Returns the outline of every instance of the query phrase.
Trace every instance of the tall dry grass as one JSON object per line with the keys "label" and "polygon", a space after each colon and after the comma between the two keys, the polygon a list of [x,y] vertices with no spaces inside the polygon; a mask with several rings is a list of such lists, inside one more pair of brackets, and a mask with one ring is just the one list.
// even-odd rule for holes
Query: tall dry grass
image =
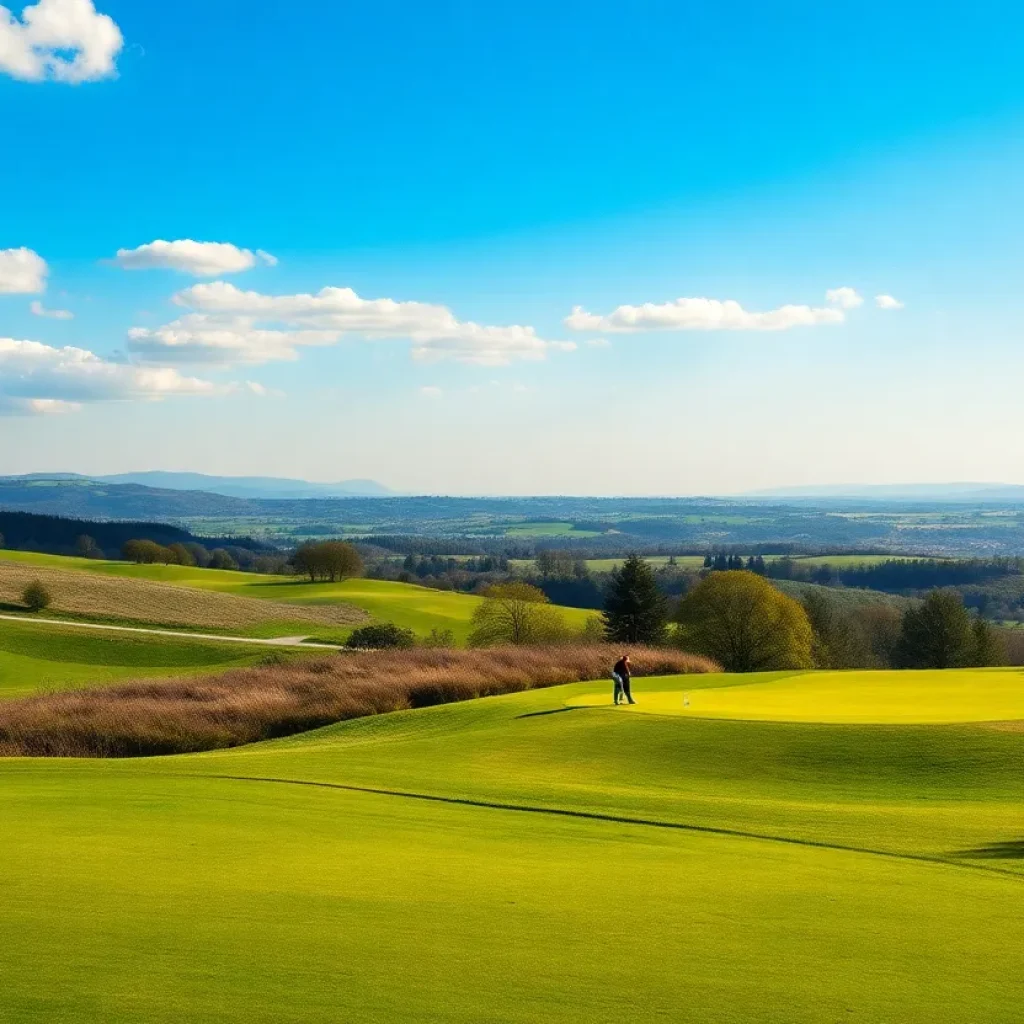
{"label": "tall dry grass", "polygon": [[[419,649],[408,651],[334,655],[328,659],[232,670],[220,676],[146,682],[50,694],[0,703],[0,756],[119,757],[164,755],[230,747],[298,733],[343,720],[607,677],[621,649],[599,646],[516,647],[464,651]],[[635,648],[631,653],[636,675],[661,675],[718,671],[710,660],[676,651]]]}

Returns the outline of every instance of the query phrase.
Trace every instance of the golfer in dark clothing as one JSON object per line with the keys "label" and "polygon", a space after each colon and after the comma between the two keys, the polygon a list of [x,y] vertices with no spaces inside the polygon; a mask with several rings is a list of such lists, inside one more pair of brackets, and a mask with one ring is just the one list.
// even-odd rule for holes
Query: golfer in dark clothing
{"label": "golfer in dark clothing", "polygon": [[631,681],[630,660],[628,655],[623,655],[615,665],[613,671],[613,677],[615,681],[613,703],[617,706],[620,702],[620,697],[625,699],[630,704],[636,703],[632,697],[631,690]]}

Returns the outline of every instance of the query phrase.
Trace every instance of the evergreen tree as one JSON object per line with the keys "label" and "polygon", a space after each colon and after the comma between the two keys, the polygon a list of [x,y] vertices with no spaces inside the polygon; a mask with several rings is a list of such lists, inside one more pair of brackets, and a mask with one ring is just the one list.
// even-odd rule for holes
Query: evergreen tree
{"label": "evergreen tree", "polygon": [[979,645],[969,615],[958,592],[946,590],[933,590],[919,607],[909,609],[904,615],[898,653],[899,661],[904,668],[943,669],[969,666],[975,663]]}
{"label": "evergreen tree", "polygon": [[622,566],[613,570],[606,598],[603,618],[605,635],[609,642],[657,645],[666,639],[668,616],[668,600],[660,589],[650,565],[637,555],[630,555]]}
{"label": "evergreen tree", "polygon": [[714,560],[710,553],[705,556],[703,564],[704,568],[710,569],[713,568]]}

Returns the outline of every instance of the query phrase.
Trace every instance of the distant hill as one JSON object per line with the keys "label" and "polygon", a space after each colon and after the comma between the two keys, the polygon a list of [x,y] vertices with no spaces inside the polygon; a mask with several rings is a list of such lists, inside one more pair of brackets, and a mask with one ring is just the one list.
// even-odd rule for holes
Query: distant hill
{"label": "distant hill", "polygon": [[785,487],[748,492],[742,497],[751,498],[804,499],[867,499],[882,501],[996,502],[1024,500],[1024,485],[976,482],[954,482],[950,483],[890,484],[867,485],[863,484],[816,485]]}
{"label": "distant hill", "polygon": [[196,542],[210,548],[223,546],[240,547],[255,551],[272,550],[272,546],[247,538],[218,537],[214,538],[197,536],[184,529],[162,523],[148,522],[97,521],[23,512],[0,510],[0,534],[5,548],[63,555],[76,555],[78,538],[83,535],[91,536],[106,557],[117,558],[124,543],[132,539],[147,539],[163,545]]}
{"label": "distant hill", "polygon": [[354,479],[332,483],[311,482],[299,479],[268,477],[238,477],[210,475],[188,472],[144,471],[143,472],[93,476],[71,473],[37,473],[1,478],[4,482],[87,481],[121,485],[135,485],[164,490],[199,491],[232,497],[255,499],[289,499],[347,497],[391,497],[396,493],[373,480]]}
{"label": "distant hill", "polygon": [[262,499],[288,499],[346,497],[391,497],[395,492],[373,480],[356,479],[330,483],[311,482],[299,479],[268,477],[241,477],[217,476],[185,472],[146,471],[112,475],[95,478],[105,482],[119,484],[134,484],[163,489],[207,492],[236,497]]}
{"label": "distant hill", "polygon": [[73,476],[53,477],[36,476],[29,478],[0,478],[0,509],[91,520],[112,520],[181,521],[192,518],[207,517],[228,518],[245,516],[251,513],[250,503],[244,499],[202,492],[152,488],[134,484],[113,484]]}

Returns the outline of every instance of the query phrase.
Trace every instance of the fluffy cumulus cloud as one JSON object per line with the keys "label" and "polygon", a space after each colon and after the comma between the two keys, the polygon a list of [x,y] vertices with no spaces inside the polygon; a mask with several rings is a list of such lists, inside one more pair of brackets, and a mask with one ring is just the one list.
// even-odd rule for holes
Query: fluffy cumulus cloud
{"label": "fluffy cumulus cloud", "polygon": [[549,352],[575,350],[575,342],[543,340],[531,326],[491,326],[459,321],[447,307],[419,302],[362,298],[350,288],[327,287],[314,294],[270,295],[242,290],[226,282],[195,285],[173,296],[176,305],[191,311],[172,323],[156,329],[136,328],[129,334],[129,346],[134,355],[148,362],[243,363],[257,363],[296,358],[299,347],[332,344],[347,336],[371,339],[409,339],[415,360],[431,362],[448,360],[470,364],[499,366],[522,360],[544,360]]}
{"label": "fluffy cumulus cloud", "polygon": [[884,310],[898,310],[904,308],[904,303],[892,296],[887,294],[880,294],[875,297],[875,302],[877,307]]}
{"label": "fluffy cumulus cloud", "polygon": [[178,395],[211,395],[223,391],[211,382],[184,376],[175,369],[166,367],[153,368],[108,361],[87,350],[74,347],[55,348],[39,342],[0,337],[0,412],[15,412],[40,414],[73,411],[83,403],[132,399],[157,399]]}
{"label": "fluffy cumulus cloud", "polygon": [[827,290],[826,295],[826,301],[830,304],[838,307],[842,309],[853,309],[862,305],[864,300],[862,296],[854,289],[847,286]]}
{"label": "fluffy cumulus cloud", "polygon": [[69,320],[74,319],[74,314],[68,310],[58,309],[48,309],[38,299],[30,303],[30,310],[32,314],[39,317],[60,320]]}
{"label": "fluffy cumulus cloud", "polygon": [[616,333],[627,333],[647,331],[780,331],[795,327],[837,324],[845,320],[845,307],[831,304],[820,308],[803,305],[785,305],[769,311],[747,311],[737,301],[703,298],[680,298],[663,304],[623,305],[605,315],[593,314],[577,306],[564,322],[571,330]]}
{"label": "fluffy cumulus cloud", "polygon": [[209,277],[245,271],[253,268],[259,262],[268,266],[276,266],[278,261],[274,256],[262,250],[253,251],[237,247],[231,243],[201,242],[188,239],[169,241],[159,239],[132,249],[122,249],[117,252],[115,262],[125,270],[169,269],[199,277]]}
{"label": "fluffy cumulus cloud", "polygon": [[48,80],[75,84],[116,76],[116,60],[123,47],[122,33],[113,19],[97,11],[92,0],[39,0],[39,2],[25,7],[19,16],[4,6],[0,6],[0,73],[25,81],[36,82]]}
{"label": "fluffy cumulus cloud", "polygon": [[132,328],[128,335],[128,346],[133,356],[145,363],[185,363],[223,366],[239,364],[256,365],[274,361],[296,360],[299,347],[330,345],[337,341],[337,331],[312,330],[284,330],[259,327],[253,317],[215,316],[203,314],[188,314],[170,323],[154,329]]}
{"label": "fluffy cumulus cloud", "polygon": [[48,267],[44,259],[32,250],[25,248],[0,250],[0,294],[37,294],[45,291]]}

